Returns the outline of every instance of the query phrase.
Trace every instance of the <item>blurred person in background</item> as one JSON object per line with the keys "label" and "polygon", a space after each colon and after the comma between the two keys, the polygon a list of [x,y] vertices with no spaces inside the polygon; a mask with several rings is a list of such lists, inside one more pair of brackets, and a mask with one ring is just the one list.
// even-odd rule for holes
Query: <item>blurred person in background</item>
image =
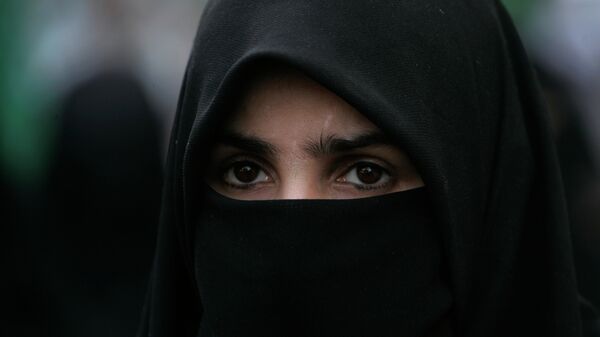
{"label": "blurred person in background", "polygon": [[127,74],[120,72],[104,72],[82,83],[65,97],[60,114],[56,153],[48,181],[48,218],[39,229],[43,234],[38,246],[44,253],[43,274],[50,301],[55,307],[52,326],[57,336],[130,336],[134,333],[146,283],[143,276],[149,272],[159,208],[161,175],[160,134],[155,112],[151,108],[139,82]]}
{"label": "blurred person in background", "polygon": [[585,129],[581,121],[581,113],[580,108],[573,98],[573,94],[566,85],[567,81],[560,78],[553,72],[538,66],[537,72],[549,109],[553,134],[557,145],[557,152],[560,163],[570,221],[573,234],[574,250],[574,258],[577,274],[577,279],[581,293],[597,307],[600,306],[600,216],[598,205],[600,201],[598,169],[595,162],[592,149],[586,135]]}
{"label": "blurred person in background", "polygon": [[6,211],[2,221],[8,270],[1,283],[3,312],[1,334],[12,336],[133,336],[138,320],[154,245],[165,136],[174,109],[192,34],[203,4],[203,0],[182,0],[167,3],[160,1],[114,0],[24,1],[7,0],[0,3],[2,51],[0,55],[1,79],[0,123],[3,194],[7,195]]}
{"label": "blurred person in background", "polygon": [[572,227],[577,277],[581,292],[597,306],[600,306],[600,212],[600,171],[600,50],[600,0],[548,0],[535,2],[531,7],[528,17],[520,25],[528,51],[537,62],[539,75],[553,121],[553,132],[557,146],[566,193],[566,197]]}

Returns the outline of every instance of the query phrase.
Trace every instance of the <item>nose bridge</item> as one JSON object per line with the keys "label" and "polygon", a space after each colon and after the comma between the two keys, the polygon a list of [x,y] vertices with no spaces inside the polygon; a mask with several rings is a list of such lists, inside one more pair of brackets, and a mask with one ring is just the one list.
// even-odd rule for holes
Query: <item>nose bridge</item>
{"label": "nose bridge", "polygon": [[320,177],[317,170],[313,167],[306,160],[293,162],[291,166],[286,172],[288,173],[280,177],[279,199],[321,199],[326,198],[320,184]]}
{"label": "nose bridge", "polygon": [[282,193],[279,197],[279,199],[323,199],[326,198],[322,196],[318,193],[313,192],[315,191],[290,189],[283,192]]}
{"label": "nose bridge", "polygon": [[321,199],[325,198],[318,185],[318,181],[312,180],[305,176],[297,176],[293,177],[289,177],[285,182],[282,182],[279,198],[284,199]]}

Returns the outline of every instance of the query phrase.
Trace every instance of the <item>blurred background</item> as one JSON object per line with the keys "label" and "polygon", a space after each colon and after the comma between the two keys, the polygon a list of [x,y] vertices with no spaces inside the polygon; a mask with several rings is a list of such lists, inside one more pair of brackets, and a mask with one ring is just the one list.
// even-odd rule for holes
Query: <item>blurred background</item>
{"label": "blurred background", "polygon": [[0,336],[115,337],[134,336],[138,325],[152,261],[159,211],[162,169],[170,127],[184,71],[204,0],[1,0],[0,5],[0,188],[2,204],[0,223],[1,268],[0,273]]}
{"label": "blurred background", "polygon": [[[114,336],[133,336],[139,320],[151,264],[159,209],[162,171],[171,123],[183,74],[204,0],[1,0],[0,6],[0,192],[2,204],[0,223],[0,313],[0,336]],[[600,132],[600,0],[504,0],[516,23],[538,73],[551,113],[551,121],[561,163],[572,224],[576,263],[581,292],[600,307]]]}

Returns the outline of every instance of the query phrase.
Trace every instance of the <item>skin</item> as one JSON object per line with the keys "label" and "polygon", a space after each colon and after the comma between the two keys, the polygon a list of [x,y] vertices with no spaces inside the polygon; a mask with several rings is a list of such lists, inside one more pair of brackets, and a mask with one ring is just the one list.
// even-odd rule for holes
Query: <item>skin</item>
{"label": "skin", "polygon": [[230,198],[245,200],[290,199],[348,199],[374,196],[416,188],[424,185],[419,174],[404,151],[387,140],[381,131],[352,106],[336,95],[313,80],[294,70],[288,69],[255,79],[243,97],[240,105],[226,124],[224,133],[211,154],[205,179],[214,190]]}

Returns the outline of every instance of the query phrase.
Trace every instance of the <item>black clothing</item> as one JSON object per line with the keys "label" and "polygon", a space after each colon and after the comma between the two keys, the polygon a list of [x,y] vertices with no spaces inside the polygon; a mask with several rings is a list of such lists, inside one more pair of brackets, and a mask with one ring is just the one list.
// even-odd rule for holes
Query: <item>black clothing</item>
{"label": "black clothing", "polygon": [[51,302],[52,327],[43,335],[64,337],[77,336],[130,336],[135,334],[147,282],[145,278],[151,266],[159,214],[162,172],[158,127],[156,116],[138,80],[132,76],[118,71],[100,73],[81,83],[65,96],[60,115],[56,156],[49,175],[48,198],[48,214],[40,229],[39,251],[43,252],[42,274]]}
{"label": "black clothing", "polygon": [[444,279],[439,231],[434,225],[425,188],[379,196],[350,200],[298,200],[240,201],[226,198],[209,189],[205,194],[195,235],[194,258],[197,277],[204,310],[200,336],[397,336],[399,331],[409,336],[422,336],[438,326],[448,314],[452,301],[448,282]]}
{"label": "black clothing", "polygon": [[[280,62],[295,67],[351,104],[409,153],[425,181],[434,219],[441,236],[442,264],[447,270],[452,303],[450,323],[455,336],[582,336],[581,317],[572,260],[568,225],[557,164],[548,129],[546,112],[522,46],[510,20],[497,0],[471,0],[325,1],[317,0],[225,0],[209,2],[203,14],[184,81],[171,141],[155,265],[140,336],[209,336],[228,331],[216,329],[209,314],[228,299],[205,284],[212,276],[208,261],[197,255],[200,243],[224,243],[224,236],[198,238],[209,222],[202,221],[203,192],[200,173],[213,140],[243,87],[247,71],[259,63]],[[409,329],[382,333],[414,337],[419,330]],[[374,325],[371,331],[360,331],[365,336],[381,334]],[[399,279],[397,288],[384,289],[391,291],[402,290],[404,279]],[[236,282],[224,274],[222,282]],[[374,313],[364,307],[364,317]],[[248,318],[261,314],[248,311]],[[211,323],[212,332],[202,326]],[[253,331],[239,334],[253,336]],[[339,336],[345,332],[340,325]]]}

